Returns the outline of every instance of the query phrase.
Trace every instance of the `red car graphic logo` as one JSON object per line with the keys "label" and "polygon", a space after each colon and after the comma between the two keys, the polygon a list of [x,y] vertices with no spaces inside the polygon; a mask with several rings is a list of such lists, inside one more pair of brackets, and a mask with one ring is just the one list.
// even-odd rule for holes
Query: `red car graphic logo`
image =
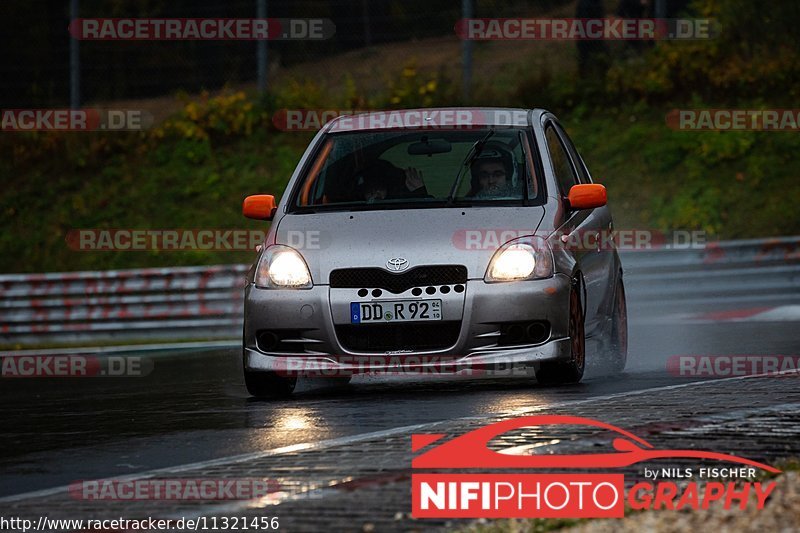
{"label": "red car graphic logo", "polygon": [[[414,458],[411,467],[423,469],[515,468],[519,469],[534,468],[560,469],[564,468],[589,469],[620,468],[647,461],[669,458],[691,458],[724,461],[751,466],[777,474],[781,471],[766,464],[732,455],[707,451],[674,449],[666,450],[655,449],[650,443],[621,428],[599,421],[583,417],[559,415],[538,415],[510,419],[485,426],[438,445]],[[611,441],[615,452],[611,453],[544,455],[510,455],[491,450],[487,446],[490,440],[502,434],[520,428],[547,425],[575,425],[590,426],[615,432],[619,435]],[[412,438],[412,451],[417,451],[443,438],[445,434],[414,434]]]}

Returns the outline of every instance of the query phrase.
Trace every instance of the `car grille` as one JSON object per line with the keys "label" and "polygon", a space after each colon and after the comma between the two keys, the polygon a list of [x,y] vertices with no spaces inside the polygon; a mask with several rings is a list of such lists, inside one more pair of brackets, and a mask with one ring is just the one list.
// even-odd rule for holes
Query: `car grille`
{"label": "car grille", "polygon": [[330,277],[330,288],[381,288],[395,294],[401,293],[413,287],[460,284],[467,283],[467,268],[461,265],[431,265],[416,267],[402,273],[393,273],[380,268],[362,268],[338,269],[331,272]]}
{"label": "car grille", "polygon": [[461,321],[438,321],[434,323],[349,325],[339,325],[335,327],[337,336],[341,344],[345,349],[358,352],[382,352],[398,350],[409,350],[418,351],[450,348],[457,342],[461,326]]}

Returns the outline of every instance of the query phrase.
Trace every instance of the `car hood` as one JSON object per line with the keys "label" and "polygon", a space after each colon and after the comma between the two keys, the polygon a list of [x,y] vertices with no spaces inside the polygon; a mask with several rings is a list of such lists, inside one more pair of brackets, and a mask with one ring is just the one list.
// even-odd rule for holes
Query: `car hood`
{"label": "car hood", "polygon": [[427,264],[457,264],[466,266],[470,279],[483,278],[489,261],[499,245],[519,236],[531,234],[538,230],[545,213],[544,206],[527,207],[447,208],[405,210],[355,211],[306,214],[288,214],[281,218],[275,230],[273,242],[294,247],[304,256],[316,284],[327,284],[331,270],[343,268],[372,267],[387,269],[387,261],[394,258],[402,258],[408,261],[408,269]]}

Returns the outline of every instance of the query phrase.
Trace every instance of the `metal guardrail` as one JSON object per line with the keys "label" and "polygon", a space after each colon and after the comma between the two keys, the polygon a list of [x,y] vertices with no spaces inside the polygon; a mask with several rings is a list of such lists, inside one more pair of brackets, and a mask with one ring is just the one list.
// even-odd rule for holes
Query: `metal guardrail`
{"label": "metal guardrail", "polygon": [[[208,267],[184,267],[65,273],[0,275],[0,342],[6,344],[129,341],[158,341],[180,339],[238,339],[242,329],[243,283],[247,265],[223,265]],[[762,299],[800,301],[800,237],[717,242],[700,249],[636,251],[622,253],[628,299],[635,305],[692,305],[707,302],[750,302]]]}
{"label": "metal guardrail", "polygon": [[16,274],[0,276],[0,338],[4,344],[156,340],[179,339],[213,339],[234,338],[241,334],[244,275],[248,268],[245,264],[207,267],[184,267],[44,274]]}
{"label": "metal guardrail", "polygon": [[746,306],[756,306],[761,302],[800,302],[800,236],[776,238],[712,242],[702,248],[675,250],[629,251],[621,254],[629,300],[633,300],[634,306],[658,306],[667,305],[692,307],[700,305],[738,304]]}

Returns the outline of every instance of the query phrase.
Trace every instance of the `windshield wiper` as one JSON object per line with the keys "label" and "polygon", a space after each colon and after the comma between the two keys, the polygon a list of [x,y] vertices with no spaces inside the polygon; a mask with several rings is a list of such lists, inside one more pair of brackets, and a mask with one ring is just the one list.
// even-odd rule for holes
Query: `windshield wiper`
{"label": "windshield wiper", "polygon": [[454,183],[451,188],[447,198],[447,205],[452,205],[460,184],[463,174],[464,169],[470,166],[473,161],[480,155],[486,142],[494,135],[495,131],[494,129],[490,129],[488,133],[481,139],[475,142],[468,152],[460,167]]}

